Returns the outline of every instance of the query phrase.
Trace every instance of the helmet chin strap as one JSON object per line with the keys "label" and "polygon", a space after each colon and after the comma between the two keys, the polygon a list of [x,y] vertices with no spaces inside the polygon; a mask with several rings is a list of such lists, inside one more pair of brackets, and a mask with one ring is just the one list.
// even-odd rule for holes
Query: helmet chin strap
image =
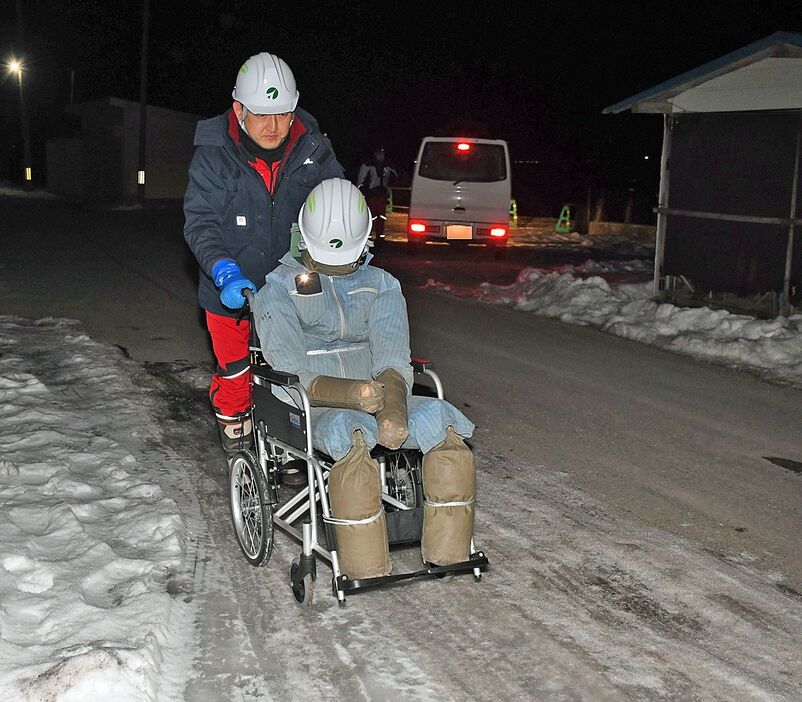
{"label": "helmet chin strap", "polygon": [[335,265],[322,264],[314,260],[307,249],[301,251],[303,265],[310,270],[326,275],[337,276],[344,276],[353,273],[361,264],[364,256],[364,252],[355,262],[347,264]]}

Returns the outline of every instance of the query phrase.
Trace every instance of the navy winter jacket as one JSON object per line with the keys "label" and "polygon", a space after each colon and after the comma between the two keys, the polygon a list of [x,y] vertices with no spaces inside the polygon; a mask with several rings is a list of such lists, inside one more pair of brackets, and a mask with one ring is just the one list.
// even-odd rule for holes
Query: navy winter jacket
{"label": "navy winter jacket", "polygon": [[218,291],[211,277],[211,268],[218,259],[230,258],[238,263],[244,275],[260,288],[267,274],[276,267],[280,258],[289,250],[291,225],[297,221],[299,211],[309,192],[322,180],[343,176],[343,171],[332,150],[330,142],[320,131],[316,119],[301,109],[296,109],[290,136],[291,148],[271,197],[261,176],[249,163],[250,157],[239,142],[238,125],[232,111],[198,123],[194,143],[197,148],[189,168],[189,181],[184,200],[185,225],[184,237],[199,263],[199,300],[201,307],[216,314],[233,317],[238,313],[221,305]]}

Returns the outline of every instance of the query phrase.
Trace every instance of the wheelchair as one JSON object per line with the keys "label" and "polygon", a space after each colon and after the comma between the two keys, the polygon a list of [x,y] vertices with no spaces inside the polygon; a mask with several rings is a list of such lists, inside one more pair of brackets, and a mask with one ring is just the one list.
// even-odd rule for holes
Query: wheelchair
{"label": "wheelchair", "polygon": [[[257,567],[265,566],[271,558],[276,527],[301,544],[301,552],[291,563],[289,579],[294,598],[299,604],[311,606],[317,575],[317,559],[322,559],[332,568],[331,589],[340,606],[345,604],[347,595],[368,588],[426,577],[441,579],[453,575],[472,573],[477,582],[489,565],[486,555],[476,549],[472,538],[469,560],[449,565],[430,565],[416,570],[369,578],[351,578],[341,570],[338,559],[336,537],[329,505],[327,485],[334,459],[314,448],[312,441],[311,408],[307,393],[296,375],[274,370],[265,362],[254,327],[251,322],[250,369],[252,374],[251,417],[254,435],[253,450],[240,450],[229,460],[228,489],[233,527],[242,553],[250,564]],[[422,535],[423,516],[422,455],[418,449],[387,449],[377,445],[370,453],[379,466],[389,546],[419,545]],[[282,487],[281,468],[291,461],[306,468],[307,484],[296,491]],[[444,399],[443,384],[428,361],[413,359],[412,364],[416,379],[428,378],[428,385],[438,398]],[[273,394],[273,385],[282,388],[295,404],[289,404]],[[246,298],[249,304],[253,296],[247,290]]]}

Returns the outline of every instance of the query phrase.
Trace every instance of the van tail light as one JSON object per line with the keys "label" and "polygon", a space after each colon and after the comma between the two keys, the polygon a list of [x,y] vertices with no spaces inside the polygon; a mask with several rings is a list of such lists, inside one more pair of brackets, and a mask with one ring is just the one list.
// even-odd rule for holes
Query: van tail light
{"label": "van tail light", "polygon": [[502,226],[495,226],[490,229],[490,233],[491,237],[498,238],[502,238],[507,236],[507,228]]}
{"label": "van tail light", "polygon": [[421,234],[425,233],[426,229],[425,223],[413,221],[409,223],[409,232],[415,234]]}
{"label": "van tail light", "polygon": [[470,144],[466,142],[459,142],[456,147],[457,149],[458,150],[464,153],[469,151],[470,149]]}

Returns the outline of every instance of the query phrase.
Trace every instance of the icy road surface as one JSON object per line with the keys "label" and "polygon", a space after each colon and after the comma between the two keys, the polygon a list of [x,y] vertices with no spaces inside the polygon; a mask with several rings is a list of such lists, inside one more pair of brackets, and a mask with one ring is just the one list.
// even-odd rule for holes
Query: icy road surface
{"label": "icy road surface", "polygon": [[[485,271],[451,256],[445,268],[437,262],[382,255],[402,281],[410,305],[414,352],[435,360],[449,398],[478,424],[473,442],[478,464],[477,546],[486,551],[493,566],[478,585],[469,577],[412,583],[351,596],[343,609],[328,592],[327,569],[320,563],[316,605],[307,612],[296,606],[287,583],[289,564],[300,547],[281,535],[269,567],[254,570],[239,556],[226,504],[223,460],[205,395],[210,363],[205,335],[198,324],[192,277],[180,233],[180,216],[173,213],[107,213],[46,204],[8,206],[4,223],[26,241],[25,251],[0,244],[0,297],[5,315],[75,317],[106,350],[92,355],[91,377],[75,371],[75,410],[63,407],[64,417],[85,416],[85,397],[103,421],[82,429],[90,445],[105,442],[104,461],[135,456],[123,477],[146,474],[181,516],[181,552],[140,554],[139,559],[171,566],[170,578],[146,578],[147,592],[169,609],[159,592],[194,611],[194,627],[152,626],[165,659],[195,657],[180,686],[177,662],[160,689],[158,658],[143,656],[126,680],[146,680],[141,699],[234,700],[336,699],[797,700],[802,698],[802,560],[798,541],[802,514],[802,477],[792,468],[802,462],[802,402],[800,391],[599,332],[416,287],[432,277],[450,283],[467,274],[477,285]],[[32,499],[18,484],[49,460],[40,447],[27,458],[19,438],[27,436],[28,399],[16,396],[19,383],[38,389],[29,399],[45,398],[52,384],[47,353],[29,364],[23,354],[36,352],[36,344],[13,343],[4,357],[18,376],[6,378],[6,425],[17,454],[1,488],[18,501]],[[48,593],[69,591],[69,582],[39,592],[43,568],[31,551],[42,535],[31,532],[29,538],[4,540],[0,637],[10,635],[6,594],[37,603],[29,609],[50,627]],[[126,389],[126,416],[148,431],[130,432],[131,420],[115,425],[122,399],[98,393],[98,377]],[[107,647],[95,628],[84,641],[68,632],[68,655]],[[91,478],[70,472],[70,500],[92,500]],[[66,695],[77,680],[64,675],[40,682]],[[48,465],[51,471],[90,463],[84,452]],[[24,639],[27,661],[47,655],[47,646]],[[58,405],[44,405],[45,427],[63,422]],[[151,650],[135,639],[146,618],[130,628],[130,651]],[[415,551],[393,555],[398,567],[416,564]],[[486,271],[505,275],[514,268],[515,257]],[[158,516],[142,504],[144,524]],[[557,247],[548,254],[556,264],[563,254]],[[588,255],[568,252],[575,263]]]}
{"label": "icy road surface", "polygon": [[[203,612],[199,630],[200,663],[186,693],[188,699],[217,699],[241,690],[244,699],[384,699],[457,700],[482,699],[718,699],[798,699],[802,689],[799,655],[802,648],[802,597],[775,576],[753,569],[749,557],[728,558],[656,529],[636,525],[570,485],[570,474],[509,458],[511,452],[481,436],[475,443],[478,467],[477,545],[488,553],[493,565],[480,584],[467,575],[444,582],[427,580],[352,595],[343,609],[329,592],[330,571],[320,563],[315,607],[308,611],[296,605],[288,586],[289,564],[301,548],[280,533],[273,558],[265,569],[253,569],[241,558],[230,526],[222,470],[215,470],[216,449],[209,422],[203,417],[203,389],[185,390],[204,381],[197,369],[150,365],[146,386],[155,380],[172,409],[165,444],[189,459],[187,467],[208,533],[198,536],[196,582],[187,584]],[[416,567],[415,549],[392,555],[396,566]]]}

